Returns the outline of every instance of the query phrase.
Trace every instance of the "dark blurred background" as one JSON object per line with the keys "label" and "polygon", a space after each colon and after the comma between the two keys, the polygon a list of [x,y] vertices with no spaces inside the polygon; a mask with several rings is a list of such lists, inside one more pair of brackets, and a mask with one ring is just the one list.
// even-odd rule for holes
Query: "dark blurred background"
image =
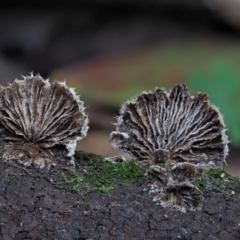
{"label": "dark blurred background", "polygon": [[240,0],[132,0],[88,0],[84,1],[70,0],[50,0],[46,3],[27,0],[17,1],[1,0],[0,7],[0,84],[5,85],[15,79],[28,74],[32,71],[52,80],[62,81],[66,80],[68,86],[75,87],[86,105],[90,120],[90,128],[88,136],[79,143],[79,148],[87,151],[105,155],[111,155],[122,154],[113,150],[108,140],[110,132],[114,129],[115,118],[122,103],[144,90],[152,89],[156,86],[170,88],[176,84],[184,82],[188,85],[191,92],[204,91],[210,94],[211,102],[220,108],[229,129],[228,134],[231,141],[231,151],[227,161],[229,165],[226,170],[235,175],[240,175],[240,35]]}

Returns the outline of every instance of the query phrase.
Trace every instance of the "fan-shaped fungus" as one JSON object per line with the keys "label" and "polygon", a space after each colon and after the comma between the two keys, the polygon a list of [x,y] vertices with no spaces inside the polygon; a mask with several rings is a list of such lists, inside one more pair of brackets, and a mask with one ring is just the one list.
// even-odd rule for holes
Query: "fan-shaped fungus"
{"label": "fan-shaped fungus", "polygon": [[5,88],[3,86],[0,91],[0,117],[1,145],[5,152],[3,157],[6,160],[14,159],[20,163],[28,166],[32,164],[41,168],[45,166],[49,168],[52,165],[56,165],[57,161],[64,163],[73,163],[72,157],[74,153],[77,141],[85,137],[88,129],[88,118],[84,111],[83,103],[75,93],[73,88],[69,88],[63,83],[57,82],[51,83],[47,80],[45,80],[39,75],[33,76],[32,74],[21,80],[15,80],[14,83]]}

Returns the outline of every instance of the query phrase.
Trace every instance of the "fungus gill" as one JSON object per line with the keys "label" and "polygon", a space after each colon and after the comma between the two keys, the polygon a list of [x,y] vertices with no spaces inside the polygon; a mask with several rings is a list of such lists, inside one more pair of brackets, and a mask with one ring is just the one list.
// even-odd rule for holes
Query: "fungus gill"
{"label": "fungus gill", "polygon": [[39,75],[34,76],[32,74],[23,78],[23,80],[16,80],[7,87],[1,87],[0,94],[0,146],[5,151],[3,158],[7,161],[13,159],[22,164],[28,166],[32,164],[40,168],[46,167],[48,168],[60,162],[63,164],[74,164],[73,156],[76,146],[77,141],[85,137],[88,129],[88,118],[85,113],[83,103],[75,93],[73,88],[68,88],[64,82],[57,82],[51,83],[47,80],[45,80]]}
{"label": "fungus gill", "polygon": [[127,101],[122,107],[116,125],[116,131],[113,131],[110,136],[110,141],[114,149],[128,153],[135,159],[148,164],[156,163],[167,164],[181,162],[187,162],[192,163],[198,166],[222,166],[228,153],[228,140],[225,131],[225,127],[222,116],[218,109],[209,103],[209,96],[204,93],[198,93],[191,97],[185,85],[176,85],[170,92],[166,92],[166,89],[158,88],[153,92],[144,92],[131,101]]}

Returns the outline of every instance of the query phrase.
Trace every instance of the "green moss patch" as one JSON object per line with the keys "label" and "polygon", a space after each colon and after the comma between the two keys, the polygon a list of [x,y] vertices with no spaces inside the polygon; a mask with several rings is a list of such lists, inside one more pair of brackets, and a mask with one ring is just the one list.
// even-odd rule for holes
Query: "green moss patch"
{"label": "green moss patch", "polygon": [[123,184],[126,182],[132,182],[145,175],[146,170],[139,166],[136,161],[132,160],[129,161],[112,163],[105,160],[103,156],[96,155],[91,153],[85,153],[81,151],[76,151],[75,156],[75,167],[62,167],[61,165],[51,168],[51,170],[34,168],[32,167],[25,167],[13,161],[9,162],[5,162],[0,159],[0,165],[7,165],[9,170],[4,179],[4,183],[8,186],[13,186],[16,178],[19,176],[28,178],[27,181],[31,183],[31,187],[34,188],[46,181],[47,181],[56,188],[64,192],[70,192],[79,194],[84,196],[88,193],[93,192],[104,193],[111,192],[116,184]]}
{"label": "green moss patch", "polygon": [[13,184],[14,180],[14,176],[7,176],[5,179],[5,183],[9,186],[11,186]]}
{"label": "green moss patch", "polygon": [[239,197],[240,193],[239,184],[240,186],[240,178],[238,177],[233,177],[227,173],[227,172],[222,169],[218,168],[214,169],[211,169],[207,170],[199,169],[195,179],[192,183],[200,189],[200,190],[204,191],[208,190],[218,192],[223,194],[226,200],[231,200],[236,198]]}
{"label": "green moss patch", "polygon": [[68,171],[61,172],[61,177],[62,175],[63,182],[59,183],[56,187],[64,189],[67,191],[82,192],[87,193],[96,191],[100,193],[104,193],[112,191],[114,188],[114,184],[122,184],[129,181],[134,181],[139,177],[143,177],[145,170],[141,168],[137,165],[135,161],[131,160],[126,162],[120,163],[116,163],[114,164],[100,159],[96,161],[91,160],[83,166],[83,172],[80,172],[75,169],[71,169]]}
{"label": "green moss patch", "polygon": [[92,154],[88,154],[78,151],[75,156],[76,160],[76,168],[68,171],[60,172],[63,180],[58,186],[60,188],[64,186],[70,191],[81,191],[86,193],[96,191],[102,193],[109,192],[114,189],[114,184],[122,184],[128,181],[133,181],[140,177],[144,177],[145,169],[141,168],[134,160],[124,162],[120,162],[112,163],[104,160],[104,158],[100,156]]}

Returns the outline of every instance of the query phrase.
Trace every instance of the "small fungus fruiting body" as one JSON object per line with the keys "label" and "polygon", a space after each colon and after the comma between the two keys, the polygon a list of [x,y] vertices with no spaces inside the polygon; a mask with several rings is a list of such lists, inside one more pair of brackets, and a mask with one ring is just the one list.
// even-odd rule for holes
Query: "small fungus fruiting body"
{"label": "small fungus fruiting body", "polygon": [[58,162],[69,163],[73,163],[73,156],[76,146],[77,141],[85,137],[88,129],[88,118],[85,113],[83,103],[75,93],[73,89],[67,87],[65,83],[57,82],[51,83],[47,80],[45,80],[39,75],[33,76],[32,74],[23,78],[23,80],[16,80],[7,87],[1,87],[0,94],[0,132],[1,130],[0,143],[1,147],[5,150],[4,157],[5,160],[13,159],[27,166],[34,165],[40,168],[45,167],[49,168]]}
{"label": "small fungus fruiting body", "polygon": [[162,206],[178,210],[182,212],[186,212],[188,210],[193,211],[202,209],[202,205],[203,195],[201,191],[196,187],[192,184],[188,182],[182,182],[184,183],[174,184],[168,184],[166,188],[165,187],[164,192],[159,194],[153,198],[153,201]]}
{"label": "small fungus fruiting body", "polygon": [[188,163],[179,163],[174,165],[170,171],[158,165],[152,165],[148,170],[147,175],[148,181],[147,188],[143,190],[155,195],[153,201],[162,206],[171,208],[179,210],[185,212],[188,210],[192,211],[196,210],[200,210],[202,207],[203,193],[195,186],[189,181],[194,178],[196,174],[196,169],[195,165]]}
{"label": "small fungus fruiting body", "polygon": [[173,164],[179,162],[187,162],[192,163],[198,166],[222,166],[228,153],[228,140],[225,131],[225,127],[222,115],[216,107],[210,104],[208,95],[204,93],[199,93],[193,96],[190,95],[185,85],[177,85],[169,92],[162,88],[158,88],[153,92],[144,92],[135,99],[131,101],[127,101],[122,107],[116,125],[116,131],[112,132],[110,136],[110,142],[115,149],[128,153],[137,160],[148,163]]}
{"label": "small fungus fruiting body", "polygon": [[[228,153],[228,139],[225,133],[225,127],[222,115],[216,107],[210,104],[208,95],[204,93],[198,93],[192,97],[185,85],[177,85],[169,92],[162,88],[158,88],[153,92],[144,92],[131,101],[127,101],[122,107],[116,125],[116,131],[112,132],[110,136],[110,141],[114,149],[129,153],[135,159],[144,165],[150,165],[147,174],[148,184],[145,190],[155,195],[153,199],[156,203],[164,207],[169,207],[177,209],[184,212],[187,210],[198,210],[202,208],[203,193],[195,186],[191,182],[197,173],[196,166],[215,166],[220,167],[225,163],[225,159]],[[169,171],[168,166],[173,166]]]}

